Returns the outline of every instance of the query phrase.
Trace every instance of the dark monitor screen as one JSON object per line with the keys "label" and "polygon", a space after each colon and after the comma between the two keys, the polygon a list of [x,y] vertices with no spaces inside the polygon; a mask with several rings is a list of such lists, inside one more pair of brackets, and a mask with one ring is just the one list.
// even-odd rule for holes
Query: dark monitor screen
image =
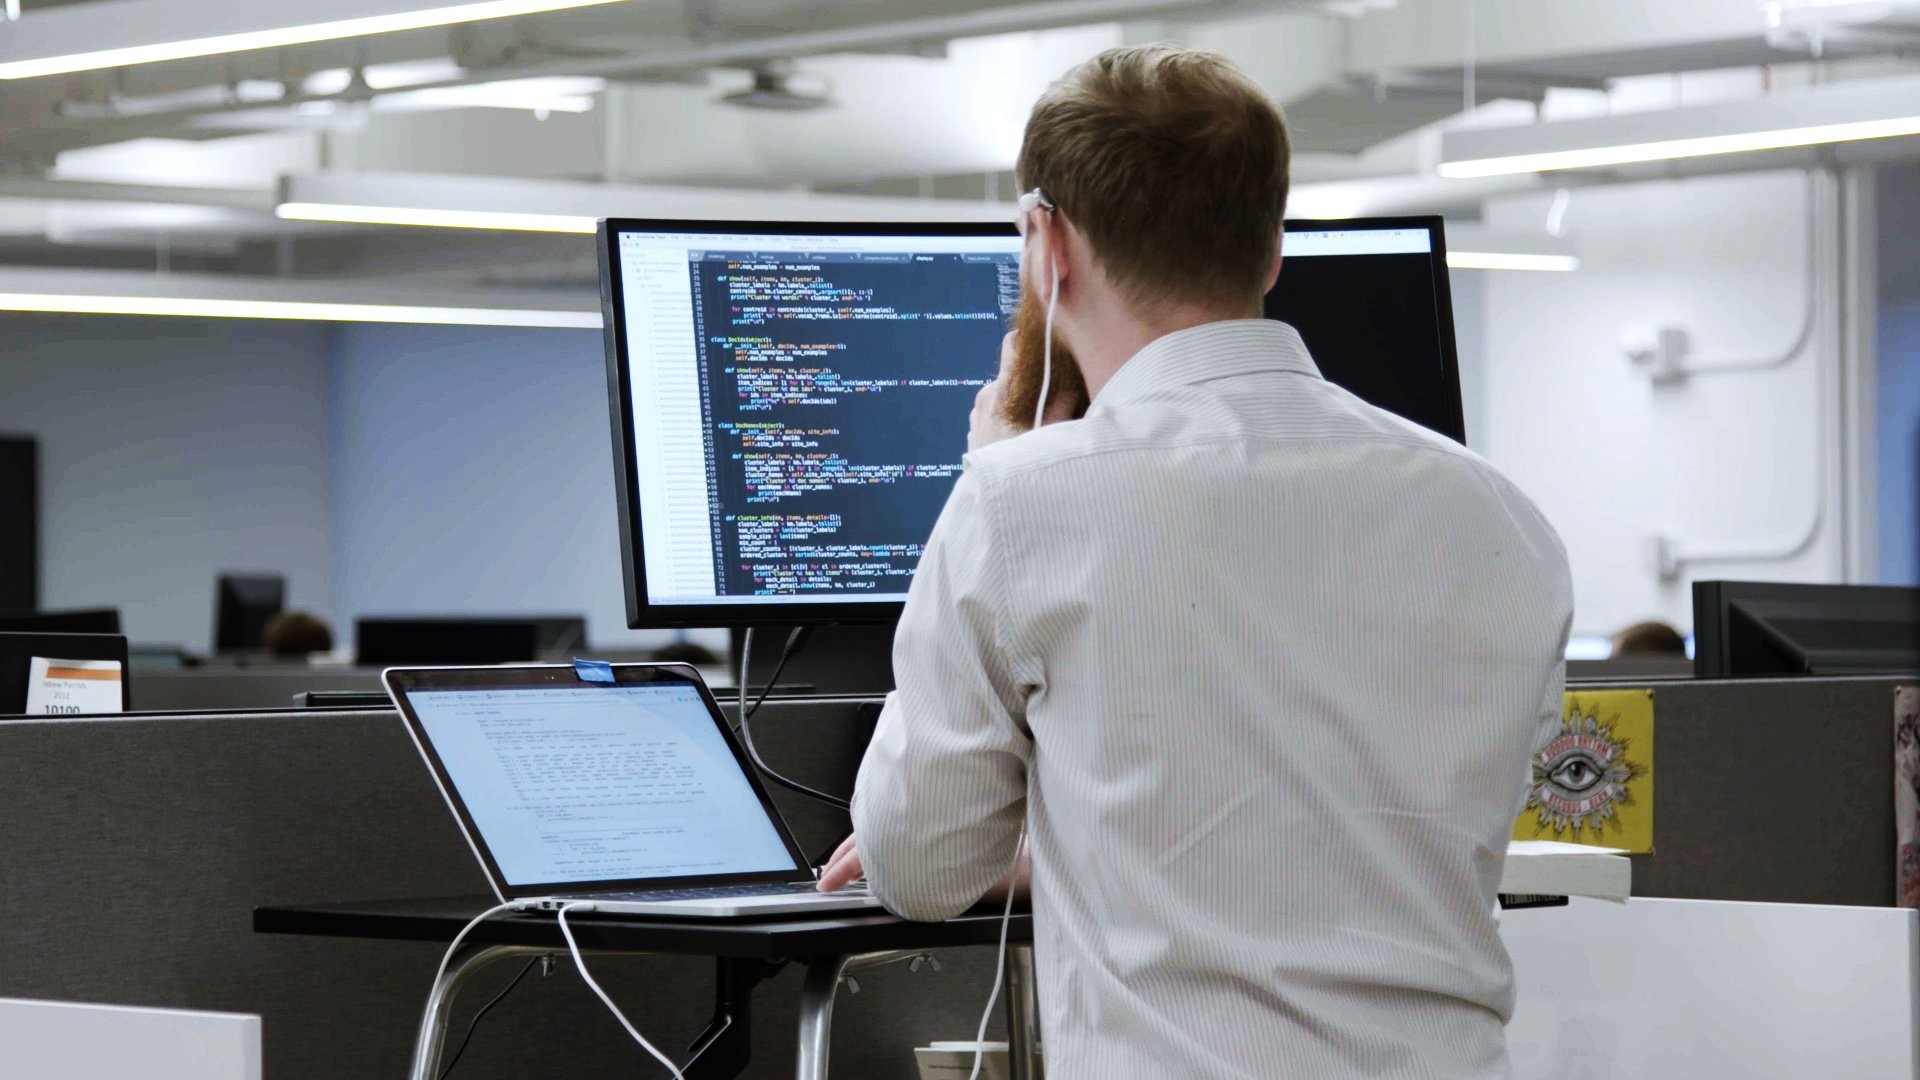
{"label": "dark monitor screen", "polygon": [[283,576],[268,574],[222,574],[217,580],[216,626],[214,648],[219,654],[264,649],[266,626],[284,609],[286,580]]}
{"label": "dark monitor screen", "polygon": [[1694,583],[1695,673],[1699,678],[1813,674],[1920,674],[1920,588],[1887,586],[1825,585],[1715,581]]}
{"label": "dark monitor screen", "polygon": [[1324,377],[1364,400],[1462,443],[1465,439],[1451,299],[1441,218],[1417,218],[1287,222],[1280,277],[1265,299],[1265,315],[1295,326]]}
{"label": "dark monitor screen", "polygon": [[[119,610],[110,609],[83,609],[56,611],[30,611],[0,612],[0,632],[17,632],[59,634],[119,634],[122,628]],[[69,659],[92,659],[92,657],[72,657]]]}
{"label": "dark monitor screen", "polygon": [[[870,622],[896,620],[924,544],[960,470],[972,399],[997,370],[1001,339],[1019,296],[1019,238],[1011,224],[797,224],[615,220],[601,225],[599,250],[628,622],[635,627]],[[1458,440],[1462,427],[1443,239],[1438,217],[1290,223],[1282,275],[1267,308],[1299,329],[1327,377],[1375,403]]]}
{"label": "dark monitor screen", "polygon": [[475,617],[366,617],[356,620],[356,662],[362,666],[417,665],[478,665],[528,662],[585,648],[585,620],[579,616]]}

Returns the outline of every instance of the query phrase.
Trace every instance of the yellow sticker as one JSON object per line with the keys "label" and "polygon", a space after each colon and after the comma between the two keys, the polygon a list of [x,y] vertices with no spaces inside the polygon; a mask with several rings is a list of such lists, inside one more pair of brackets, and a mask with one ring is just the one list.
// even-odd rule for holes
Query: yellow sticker
{"label": "yellow sticker", "polygon": [[1566,694],[1561,730],[1531,761],[1526,803],[1511,836],[1517,840],[1551,840],[1619,848],[1635,853],[1652,853],[1654,836],[1653,705],[1651,690],[1583,691]]}

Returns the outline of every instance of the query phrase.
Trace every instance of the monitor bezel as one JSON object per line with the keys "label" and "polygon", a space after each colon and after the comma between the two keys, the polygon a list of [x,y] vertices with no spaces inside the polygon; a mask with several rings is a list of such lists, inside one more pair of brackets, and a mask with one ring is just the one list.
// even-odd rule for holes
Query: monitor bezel
{"label": "monitor bezel", "polygon": [[904,601],[843,601],[656,605],[649,602],[645,576],[645,556],[639,523],[640,502],[633,460],[636,444],[630,374],[624,361],[627,344],[623,287],[615,245],[620,234],[633,232],[702,233],[764,233],[784,235],[1018,237],[1010,214],[1007,222],[778,222],[613,218],[600,220],[596,237],[609,391],[622,571],[628,626],[635,629],[816,625],[897,621]]}
{"label": "monitor bezel", "polygon": [[[632,465],[636,444],[630,374],[624,361],[627,341],[623,287],[615,245],[619,234],[637,232],[817,234],[860,236],[1018,236],[1013,222],[783,222],[628,218],[610,218],[599,221],[596,235],[613,448],[617,521],[628,627],[638,629],[856,624],[898,621],[905,601],[844,601],[655,605],[648,601],[637,476]],[[1452,391],[1447,419],[1451,429],[1437,432],[1465,445],[1466,439],[1443,218],[1437,214],[1343,219],[1293,219],[1285,221],[1285,232],[1425,229],[1430,237],[1429,255],[1444,376]]]}

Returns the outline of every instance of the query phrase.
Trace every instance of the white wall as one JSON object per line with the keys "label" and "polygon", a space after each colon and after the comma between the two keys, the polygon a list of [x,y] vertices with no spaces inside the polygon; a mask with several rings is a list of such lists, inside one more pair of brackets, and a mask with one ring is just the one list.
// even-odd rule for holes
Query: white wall
{"label": "white wall", "polygon": [[221,569],[268,570],[289,576],[289,604],[324,612],[331,608],[326,427],[327,337],[323,326],[254,321],[0,315],[0,429],[34,434],[41,441],[43,608],[118,606],[131,640],[206,649],[211,643],[214,578]]}
{"label": "white wall", "polygon": [[334,571],[337,623],[347,637],[355,614],[585,613],[593,646],[663,642],[670,635],[626,629],[616,520],[603,345],[599,331],[352,325],[334,331],[332,400]]}
{"label": "white wall", "polygon": [[[1823,328],[1806,354],[1777,371],[1696,378],[1681,387],[1658,388],[1631,370],[1620,341],[1629,327],[1684,326],[1701,364],[1771,357],[1786,349],[1800,329],[1806,300],[1805,179],[1797,172],[1576,189],[1566,223],[1580,245],[1583,268],[1572,274],[1504,273],[1487,276],[1484,320],[1484,438],[1478,448],[1537,501],[1569,547],[1576,585],[1576,634],[1605,634],[1635,620],[1660,616],[1686,629],[1691,623],[1689,586],[1659,584],[1645,555],[1648,537],[1665,533],[1689,552],[1751,553],[1791,549],[1804,537],[1834,485],[1824,482],[1820,440],[1838,438],[1820,419],[1835,397],[1821,387],[1837,368],[1833,332]],[[1690,568],[1688,577],[1839,581],[1842,554],[1837,513],[1828,512],[1814,541],[1797,557],[1747,562],[1707,562]],[[1549,196],[1505,200],[1490,207],[1491,228],[1539,231]]]}

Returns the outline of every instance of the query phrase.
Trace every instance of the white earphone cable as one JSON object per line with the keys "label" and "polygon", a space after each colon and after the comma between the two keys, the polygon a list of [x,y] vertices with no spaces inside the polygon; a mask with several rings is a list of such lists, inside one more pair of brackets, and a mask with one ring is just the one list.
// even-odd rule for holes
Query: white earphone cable
{"label": "white earphone cable", "polygon": [[1055,261],[1052,265],[1052,287],[1048,302],[1043,350],[1043,376],[1038,400],[1036,404],[1033,427],[1037,429],[1043,424],[1050,394],[1054,319],[1058,296],[1058,265]]}
{"label": "white earphone cable", "polygon": [[1024,850],[1026,834],[1023,826],[1016,848],[1014,871],[1009,875],[1007,895],[1003,909],[996,968],[992,988],[977,1031],[975,1056],[969,1080],[979,1080],[985,1053],[984,1038],[1005,976],[1012,906],[1019,879],[1020,853]]}

